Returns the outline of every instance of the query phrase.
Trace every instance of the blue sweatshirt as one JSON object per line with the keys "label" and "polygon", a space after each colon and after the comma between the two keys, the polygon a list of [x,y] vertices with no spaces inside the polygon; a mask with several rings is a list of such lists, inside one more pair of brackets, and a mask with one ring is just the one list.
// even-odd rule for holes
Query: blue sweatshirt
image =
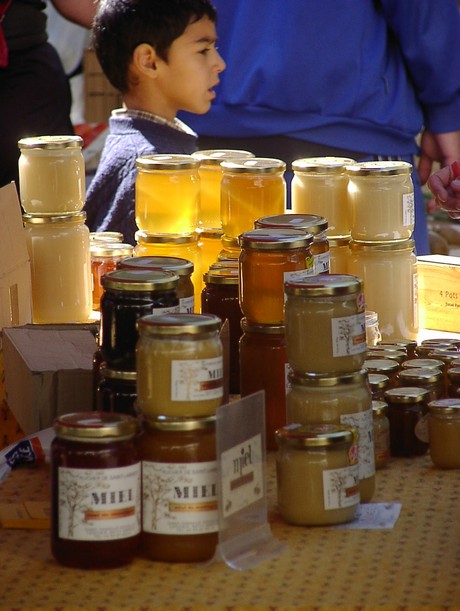
{"label": "blue sweatshirt", "polygon": [[415,138],[423,126],[434,132],[446,132],[460,129],[460,17],[457,0],[213,0],[218,12],[219,50],[227,64],[217,91],[217,97],[209,113],[200,116],[184,114],[183,119],[200,135],[230,137],[248,137],[282,135],[363,153],[393,156],[414,154],[417,150]]}

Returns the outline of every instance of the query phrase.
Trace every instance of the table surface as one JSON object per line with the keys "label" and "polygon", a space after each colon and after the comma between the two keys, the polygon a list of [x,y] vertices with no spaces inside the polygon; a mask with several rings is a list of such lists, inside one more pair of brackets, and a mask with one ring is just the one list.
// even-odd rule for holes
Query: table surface
{"label": "table surface", "polygon": [[[392,530],[350,530],[320,527],[293,527],[284,523],[276,511],[274,459],[271,453],[268,457],[267,480],[270,525],[274,537],[288,546],[283,554],[246,571],[236,571],[222,562],[203,565],[158,563],[139,557],[129,566],[117,569],[87,571],[62,567],[55,562],[50,553],[49,530],[0,529],[0,608],[120,608],[141,609],[216,608],[237,609],[272,608],[285,609],[295,607],[309,608],[444,607],[460,606],[460,470],[442,471],[433,466],[428,455],[411,458],[393,458],[387,467],[377,471],[375,502],[402,502],[401,515]],[[49,499],[49,466],[17,468],[0,486],[1,502],[12,502]]]}

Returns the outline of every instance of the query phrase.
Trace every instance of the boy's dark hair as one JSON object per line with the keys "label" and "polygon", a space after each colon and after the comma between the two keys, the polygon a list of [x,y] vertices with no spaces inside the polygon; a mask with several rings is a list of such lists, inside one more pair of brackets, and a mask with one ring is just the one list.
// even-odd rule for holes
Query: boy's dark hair
{"label": "boy's dark hair", "polygon": [[209,0],[101,0],[92,26],[92,44],[103,71],[112,85],[122,93],[129,90],[128,70],[135,48],[142,43],[150,44],[162,60],[167,61],[169,49],[175,39],[182,35],[188,25],[206,16],[215,23],[217,19],[216,10]]}

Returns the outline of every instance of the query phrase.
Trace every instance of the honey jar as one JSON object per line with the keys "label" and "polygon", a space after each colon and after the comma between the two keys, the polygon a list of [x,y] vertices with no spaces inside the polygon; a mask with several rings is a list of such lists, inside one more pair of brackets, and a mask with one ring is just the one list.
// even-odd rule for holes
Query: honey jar
{"label": "honey jar", "polygon": [[98,242],[115,243],[123,243],[124,237],[122,233],[114,231],[101,231],[99,232],[90,232],[90,243]]}
{"label": "honey jar", "polygon": [[348,265],[350,254],[350,250],[349,246],[350,242],[350,237],[330,237],[329,242],[330,268],[330,273],[337,274],[349,274]]}
{"label": "honey jar", "polygon": [[106,568],[120,566],[130,562],[139,547],[141,526],[141,465],[137,442],[138,424],[136,419],[128,415],[93,411],[60,415],[54,423],[55,436],[51,446],[51,516],[52,520],[51,547],[54,558],[62,565],[79,568]]}
{"label": "honey jar", "polygon": [[[209,231],[201,231],[199,234],[199,245],[202,275],[206,273],[218,260],[219,255],[222,249],[222,231],[217,231],[213,232]],[[201,282],[201,291],[204,287],[204,282]]]}
{"label": "honey jar", "polygon": [[392,359],[380,357],[381,358],[366,358],[363,367],[367,370],[369,374],[373,373],[374,374],[385,375],[389,380],[389,387],[393,388],[393,387],[398,385],[397,375],[400,369],[398,362]]}
{"label": "honey jar", "polygon": [[384,395],[388,408],[387,413],[390,424],[390,443],[392,456],[402,456],[423,455],[428,451],[428,413],[427,398],[430,392],[426,389],[419,387],[399,387],[387,390]]}
{"label": "honey jar", "polygon": [[426,400],[427,402],[434,401],[445,397],[445,389],[444,376],[441,370],[433,368],[414,367],[403,369],[399,372],[398,377],[400,386],[407,387],[412,386],[424,388],[429,391]]}
{"label": "honey jar", "polygon": [[111,369],[102,364],[99,371],[96,393],[96,409],[103,412],[110,412],[126,414],[137,417],[138,413],[137,408],[137,400],[136,371],[120,371]]}
{"label": "honey jar", "polygon": [[428,420],[429,440],[429,451],[431,459],[436,466],[443,469],[460,469],[460,399],[448,398],[433,401],[428,404],[429,412]]}
{"label": "honey jar", "polygon": [[384,374],[372,373],[368,373],[368,379],[372,397],[373,400],[379,401],[383,401],[384,392],[389,388],[390,378]]}
{"label": "honey jar", "polygon": [[308,274],[313,274],[313,260],[311,252],[312,235],[300,230],[282,229],[256,229],[242,233],[240,237],[241,253],[239,261],[239,294],[241,309],[245,317],[250,321],[261,324],[284,324],[284,283],[298,271]]}
{"label": "honey jar", "polygon": [[417,339],[406,339],[396,338],[398,339],[385,340],[381,339],[378,344],[383,346],[390,347],[398,349],[403,349],[407,354],[408,359],[416,358]]}
{"label": "honey jar", "polygon": [[390,458],[390,426],[388,418],[386,414],[387,409],[387,405],[385,401],[372,400],[373,424],[374,445],[375,465],[376,469],[383,468],[388,462]]}
{"label": "honey jar", "polygon": [[123,258],[132,257],[134,247],[132,245],[116,242],[116,243],[94,240],[90,242],[91,269],[92,275],[92,304],[93,310],[98,311],[100,308],[100,301],[103,290],[101,279],[103,275],[110,271],[114,271]]}
{"label": "honey jar", "polygon": [[360,499],[357,451],[352,430],[331,424],[313,425],[292,424],[277,430],[276,439],[279,447],[276,458],[278,508],[283,519],[289,523],[297,525],[329,525],[352,521],[356,515]]}
{"label": "honey jar", "polygon": [[447,369],[446,373],[447,383],[447,397],[452,398],[456,398],[460,399],[460,366],[456,366]]}

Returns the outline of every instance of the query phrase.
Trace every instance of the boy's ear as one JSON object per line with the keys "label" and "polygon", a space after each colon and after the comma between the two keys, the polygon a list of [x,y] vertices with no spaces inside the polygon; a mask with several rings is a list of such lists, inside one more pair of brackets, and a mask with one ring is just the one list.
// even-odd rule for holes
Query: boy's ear
{"label": "boy's ear", "polygon": [[151,78],[156,76],[158,57],[154,48],[150,45],[146,43],[142,43],[134,49],[132,60],[132,67],[138,74],[142,74]]}

